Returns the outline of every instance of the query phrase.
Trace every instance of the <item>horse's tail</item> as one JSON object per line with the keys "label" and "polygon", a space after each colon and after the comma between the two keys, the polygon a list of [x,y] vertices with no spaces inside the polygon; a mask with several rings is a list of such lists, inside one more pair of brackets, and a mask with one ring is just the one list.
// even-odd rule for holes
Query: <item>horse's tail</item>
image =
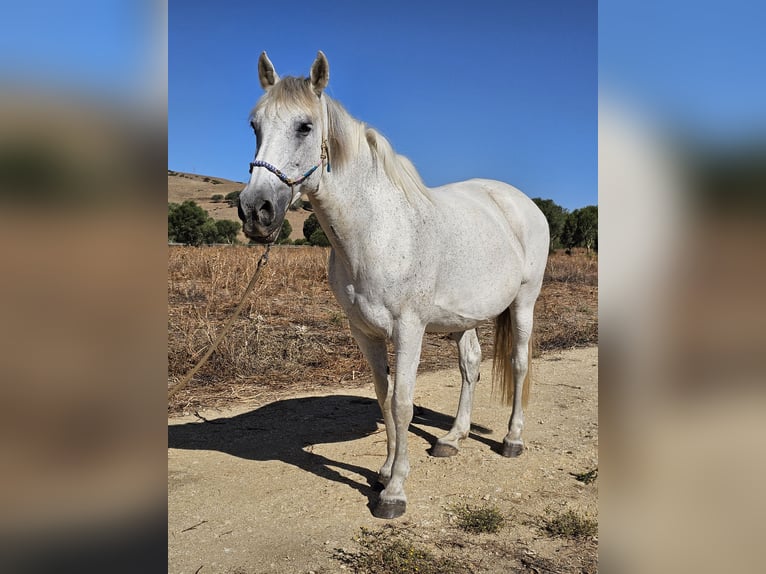
{"label": "horse's tail", "polygon": [[[501,401],[507,405],[512,406],[515,392],[513,369],[511,360],[512,338],[512,326],[511,311],[509,306],[495,320],[494,352],[493,365],[493,387],[497,388],[499,384],[501,391]],[[522,392],[522,406],[526,407],[529,398],[531,363],[532,347],[532,337],[530,337],[528,353],[528,366]]]}

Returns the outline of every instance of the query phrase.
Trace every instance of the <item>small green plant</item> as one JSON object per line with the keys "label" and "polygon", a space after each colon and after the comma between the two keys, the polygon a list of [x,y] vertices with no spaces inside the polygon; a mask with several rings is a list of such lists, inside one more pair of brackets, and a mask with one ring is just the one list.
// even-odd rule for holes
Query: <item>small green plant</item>
{"label": "small green plant", "polygon": [[543,517],[542,524],[543,530],[551,536],[556,537],[560,537],[573,539],[597,536],[598,532],[598,522],[594,519],[583,515],[573,510],[569,509],[563,512],[557,513],[547,509],[547,516]]}
{"label": "small green plant", "polygon": [[223,201],[224,197],[222,194],[215,194],[211,196],[211,201],[217,203]]}
{"label": "small green plant", "polygon": [[473,507],[466,505],[453,507],[451,510],[457,518],[457,523],[458,527],[467,532],[474,533],[495,533],[499,531],[505,523],[505,519],[501,512],[494,506],[487,505],[479,507]]}
{"label": "small green plant", "polygon": [[585,484],[589,484],[594,483],[598,475],[598,467],[591,470],[583,473],[570,473],[576,480]]}
{"label": "small green plant", "polygon": [[343,313],[337,312],[332,312],[329,317],[329,321],[336,326],[340,326],[344,325],[346,317]]}
{"label": "small green plant", "polygon": [[408,536],[392,527],[388,527],[378,530],[371,530],[361,527],[361,534],[354,540],[360,547],[360,552],[351,552],[344,549],[335,549],[333,558],[350,568],[353,572],[368,574],[459,574],[470,571],[467,565],[446,557],[438,557],[428,550],[412,543]]}

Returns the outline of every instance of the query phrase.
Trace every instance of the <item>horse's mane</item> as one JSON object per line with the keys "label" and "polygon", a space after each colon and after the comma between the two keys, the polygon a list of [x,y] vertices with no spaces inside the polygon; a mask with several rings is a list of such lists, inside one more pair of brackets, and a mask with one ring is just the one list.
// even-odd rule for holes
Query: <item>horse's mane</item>
{"label": "horse's mane", "polygon": [[[388,179],[398,188],[403,191],[410,201],[419,196],[430,200],[429,190],[424,184],[412,162],[407,158],[396,153],[386,138],[375,129],[354,118],[336,101],[325,94],[328,106],[328,140],[331,169],[341,171],[349,165],[354,156],[365,151],[371,154],[374,162],[381,165]],[[254,111],[262,106],[297,107],[319,113],[319,102],[308,78],[285,77],[275,84],[258,103]]]}

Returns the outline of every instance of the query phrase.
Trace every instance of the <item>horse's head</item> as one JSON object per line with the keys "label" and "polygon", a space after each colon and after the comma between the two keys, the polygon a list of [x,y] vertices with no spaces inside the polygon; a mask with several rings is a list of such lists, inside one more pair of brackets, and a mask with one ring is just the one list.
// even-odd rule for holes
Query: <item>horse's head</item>
{"label": "horse's head", "polygon": [[271,243],[277,238],[289,205],[304,192],[315,191],[318,187],[323,165],[327,158],[327,104],[322,94],[329,80],[329,64],[321,50],[311,68],[310,78],[279,77],[265,52],[259,58],[259,79],[265,93],[258,102],[249,120],[256,136],[256,156],[250,167],[251,173],[248,184],[240,194],[238,211],[245,235],[259,243]]}

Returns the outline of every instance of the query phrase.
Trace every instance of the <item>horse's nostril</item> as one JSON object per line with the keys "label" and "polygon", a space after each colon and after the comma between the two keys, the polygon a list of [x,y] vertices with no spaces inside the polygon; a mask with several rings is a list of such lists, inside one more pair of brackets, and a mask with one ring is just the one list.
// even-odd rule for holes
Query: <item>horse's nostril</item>
{"label": "horse's nostril", "polygon": [[274,206],[271,201],[265,200],[261,204],[256,210],[254,214],[255,220],[262,225],[268,227],[273,222],[274,218]]}

